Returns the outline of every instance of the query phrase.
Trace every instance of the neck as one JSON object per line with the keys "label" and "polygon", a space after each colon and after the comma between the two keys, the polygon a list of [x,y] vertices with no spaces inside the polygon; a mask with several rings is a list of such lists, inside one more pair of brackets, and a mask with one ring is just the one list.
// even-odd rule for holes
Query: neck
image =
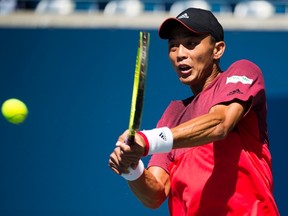
{"label": "neck", "polygon": [[218,65],[214,64],[211,71],[212,71],[208,77],[204,80],[204,82],[199,85],[191,86],[190,87],[190,88],[194,95],[196,95],[203,91],[203,90],[207,88],[207,86],[219,76],[221,72],[221,70]]}

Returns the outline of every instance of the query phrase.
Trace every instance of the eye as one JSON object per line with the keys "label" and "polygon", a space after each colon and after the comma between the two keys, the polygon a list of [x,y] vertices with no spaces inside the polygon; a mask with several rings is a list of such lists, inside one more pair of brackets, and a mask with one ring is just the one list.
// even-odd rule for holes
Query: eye
{"label": "eye", "polygon": [[177,44],[173,42],[169,42],[168,47],[170,52],[171,51],[174,51],[178,48],[176,47],[180,45],[177,45]]}
{"label": "eye", "polygon": [[200,42],[194,41],[187,41],[185,45],[186,48],[189,49],[194,49],[199,43]]}

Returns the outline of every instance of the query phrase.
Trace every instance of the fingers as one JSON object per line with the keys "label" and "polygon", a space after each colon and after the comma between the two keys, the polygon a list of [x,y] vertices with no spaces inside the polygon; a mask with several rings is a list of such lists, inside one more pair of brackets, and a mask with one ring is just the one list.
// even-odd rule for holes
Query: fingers
{"label": "fingers", "polygon": [[139,159],[138,157],[134,155],[129,146],[125,144],[120,144],[120,146],[117,146],[111,154],[109,160],[109,166],[115,173],[119,175],[123,173],[129,173],[129,167],[135,168],[137,166]]}
{"label": "fingers", "polygon": [[122,143],[126,143],[124,142],[126,141],[129,134],[129,130],[126,130],[123,134],[119,136],[118,141]]}
{"label": "fingers", "polygon": [[116,146],[120,148],[121,152],[122,159],[123,158],[124,158],[128,160],[132,163],[138,162],[140,158],[141,158],[143,154],[142,153],[137,146],[130,146],[125,143],[118,141],[116,144]]}
{"label": "fingers", "polygon": [[125,160],[123,160],[121,156],[122,152],[120,148],[118,147],[114,149],[114,150],[110,156],[109,161],[109,166],[115,173],[119,175],[123,173],[127,173],[129,172],[128,169],[130,165],[129,161]]}
{"label": "fingers", "polygon": [[116,143],[116,147],[112,153],[109,158],[109,166],[112,170],[114,172],[119,175],[123,173],[129,173],[129,167],[133,168],[134,170],[137,166],[139,161],[143,155],[144,151],[143,143],[139,143],[138,139],[136,138],[137,145],[128,146],[125,142],[127,139],[129,133],[128,129],[119,137],[117,142]]}

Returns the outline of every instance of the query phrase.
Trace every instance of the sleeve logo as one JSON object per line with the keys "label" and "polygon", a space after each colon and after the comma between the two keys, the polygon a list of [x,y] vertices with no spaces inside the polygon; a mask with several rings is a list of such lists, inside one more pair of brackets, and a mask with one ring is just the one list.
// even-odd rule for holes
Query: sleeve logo
{"label": "sleeve logo", "polygon": [[252,84],[253,80],[254,79],[250,79],[245,76],[239,76],[233,75],[235,76],[227,77],[226,84],[230,83],[234,83],[241,82],[243,84]]}

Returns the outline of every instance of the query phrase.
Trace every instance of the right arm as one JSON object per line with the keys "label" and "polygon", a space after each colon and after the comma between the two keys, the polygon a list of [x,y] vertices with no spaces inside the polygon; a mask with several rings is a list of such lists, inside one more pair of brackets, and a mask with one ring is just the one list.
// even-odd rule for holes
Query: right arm
{"label": "right arm", "polygon": [[[127,181],[129,186],[131,190],[143,205],[149,208],[155,209],[159,207],[163,203],[167,197],[170,191],[170,181],[169,174],[165,170],[160,167],[156,166],[151,166],[142,173],[140,177],[133,181]],[[109,166],[115,173],[119,175],[129,173],[128,168],[131,167],[137,168],[137,164],[131,164],[129,157],[134,158],[135,156],[133,152],[125,156],[127,157],[122,157],[125,150],[125,148],[129,148],[129,146],[125,144],[122,148],[116,147],[110,156],[109,162]],[[124,142],[125,137],[128,135],[128,131],[127,131],[119,138],[120,142]],[[140,136],[136,137],[136,142],[139,137]],[[140,158],[136,158],[137,162]]]}
{"label": "right arm", "polygon": [[[207,143],[225,138],[228,133],[232,130],[244,114],[246,102],[242,102],[234,101],[227,105],[221,104],[215,106],[211,108],[209,113],[190,120],[171,129],[174,139],[173,148],[180,148],[198,146],[203,145]],[[146,206],[152,208],[156,208],[160,206],[169,194],[170,188],[169,174],[163,169],[159,167],[152,167],[145,171],[138,179],[129,182],[130,188],[140,201]],[[135,137],[135,145],[130,146],[124,143],[128,133],[126,132],[119,137],[117,146],[114,151],[110,156],[109,166],[116,174],[129,173],[128,168],[130,167],[135,168],[139,160],[144,154],[146,145],[143,137],[139,135]]]}
{"label": "right arm", "polygon": [[155,209],[159,207],[166,199],[169,193],[170,189],[170,183],[169,174],[163,169],[159,167],[153,166],[146,169],[145,169],[143,175],[142,173],[141,177],[134,181],[128,181],[129,187],[130,185],[131,190],[135,195],[142,203],[145,206],[149,208]]}

